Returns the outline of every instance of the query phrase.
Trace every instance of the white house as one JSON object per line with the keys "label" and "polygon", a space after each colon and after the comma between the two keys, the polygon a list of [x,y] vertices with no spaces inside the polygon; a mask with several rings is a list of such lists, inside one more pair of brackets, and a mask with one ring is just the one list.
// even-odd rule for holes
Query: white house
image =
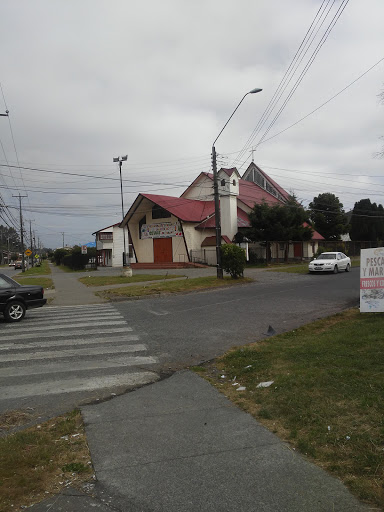
{"label": "white house", "polygon": [[[215,212],[213,190],[213,174],[202,172],[179,198],[152,194],[139,194],[125,216],[119,227],[128,226],[134,256],[137,264],[148,265],[188,265],[198,262],[216,265]],[[282,204],[288,199],[288,193],[252,162],[241,179],[236,168],[219,170],[218,175],[222,239],[222,243],[231,243],[237,232],[250,226],[248,215],[255,203]],[[308,242],[294,242],[290,248],[290,257],[309,258],[316,252],[319,240],[324,238],[314,231],[312,240]],[[285,250],[278,244],[272,244],[272,258],[282,258]],[[265,254],[265,249],[257,243],[258,250]]]}
{"label": "white house", "polygon": [[96,246],[98,262],[96,263],[100,266],[123,267],[124,237],[125,234],[126,244],[126,252],[130,255],[130,259],[134,262],[132,250],[132,245],[128,243],[127,230],[120,227],[120,222],[92,233],[96,236]]}

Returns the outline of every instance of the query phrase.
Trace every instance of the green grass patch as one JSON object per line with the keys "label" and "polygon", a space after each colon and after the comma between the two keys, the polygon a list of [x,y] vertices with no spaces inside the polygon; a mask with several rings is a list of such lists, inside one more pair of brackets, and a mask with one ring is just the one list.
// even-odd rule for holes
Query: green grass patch
{"label": "green grass patch", "polygon": [[20,284],[23,285],[37,285],[41,286],[46,289],[51,288],[49,289],[54,289],[54,284],[52,279],[45,277],[21,277],[18,276],[13,279],[16,281]]}
{"label": "green grass patch", "polygon": [[105,285],[126,284],[149,281],[164,280],[179,278],[185,277],[186,276],[171,274],[163,275],[155,274],[157,275],[145,274],[137,274],[130,277],[120,276],[88,276],[77,279],[82,283],[88,286],[101,286]]}
{"label": "green grass patch", "polygon": [[23,277],[26,276],[43,275],[47,275],[51,274],[51,270],[49,266],[49,264],[47,260],[42,260],[41,264],[38,268],[37,266],[31,267],[27,270],[21,274],[18,274],[19,276],[22,275]]}
{"label": "green grass patch", "polygon": [[[58,417],[34,427],[14,433],[0,439],[0,512],[7,512],[31,505],[60,492],[70,485],[75,487],[91,478],[93,471],[80,411],[74,411],[66,415]],[[4,418],[0,415],[0,425],[4,425]]]}
{"label": "green grass patch", "polygon": [[152,283],[145,285],[136,285],[127,287],[111,289],[96,293],[98,295],[111,300],[118,298],[126,298],[164,294],[169,294],[182,292],[195,291],[212,288],[226,287],[228,286],[239,285],[252,282],[252,279],[248,278],[233,279],[229,277],[222,279],[218,279],[214,276],[195,278],[157,283]]}
{"label": "green grass patch", "polygon": [[[302,327],[302,328],[230,351],[209,366],[201,374],[241,407],[255,416],[258,420],[320,465],[344,481],[359,498],[384,507],[384,466],[383,462],[384,438],[384,313],[360,314],[358,310],[354,309]],[[239,393],[231,380],[235,378],[246,390]],[[258,383],[274,381],[270,387],[258,388]]]}

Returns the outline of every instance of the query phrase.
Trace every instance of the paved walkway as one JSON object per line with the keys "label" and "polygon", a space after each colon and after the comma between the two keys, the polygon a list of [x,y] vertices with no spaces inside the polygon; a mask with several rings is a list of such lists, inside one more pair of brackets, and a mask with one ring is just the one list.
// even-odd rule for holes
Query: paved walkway
{"label": "paved walkway", "polygon": [[189,371],[182,371],[167,379],[115,398],[102,404],[82,408],[88,440],[97,480],[90,496],[69,490],[63,495],[31,508],[36,512],[83,511],[96,509],[126,512],[194,512],[198,511],[221,512],[365,512],[371,509],[354,498],[341,482],[305,459],[260,424],[251,416],[234,405],[202,378]]}
{"label": "paved walkway", "polygon": [[[259,424],[254,418],[234,405],[202,378],[189,371],[181,371],[169,378],[97,405],[82,407],[88,442],[97,479],[95,484],[88,485],[84,492],[69,488],[65,492],[30,508],[35,512],[85,512],[91,510],[129,512],[194,512],[198,511],[221,512],[337,512],[364,512],[375,509],[360,503],[338,480],[308,461]],[[57,293],[54,305],[79,304],[102,302],[88,288],[76,280],[87,273],[69,274],[51,266]],[[252,276],[263,280],[292,279],[292,275],[261,272],[253,268]],[[212,270],[199,269],[198,273],[208,275]]]}
{"label": "paved walkway", "polygon": [[58,306],[79,305],[101,303],[105,301],[102,298],[95,295],[89,288],[78,281],[79,275],[78,273],[69,273],[62,270],[58,267],[52,264],[50,264],[52,274],[51,276],[53,280],[55,288],[54,294],[46,294],[46,297],[53,297],[52,305]]}

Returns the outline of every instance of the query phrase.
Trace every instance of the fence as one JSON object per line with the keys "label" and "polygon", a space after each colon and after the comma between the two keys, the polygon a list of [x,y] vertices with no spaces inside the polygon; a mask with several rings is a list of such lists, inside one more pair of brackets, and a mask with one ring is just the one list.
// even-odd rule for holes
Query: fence
{"label": "fence", "polygon": [[379,247],[383,247],[383,241],[323,241],[318,244],[324,249],[325,252],[335,251],[339,251],[344,253],[350,256],[360,256],[361,249],[366,249]]}

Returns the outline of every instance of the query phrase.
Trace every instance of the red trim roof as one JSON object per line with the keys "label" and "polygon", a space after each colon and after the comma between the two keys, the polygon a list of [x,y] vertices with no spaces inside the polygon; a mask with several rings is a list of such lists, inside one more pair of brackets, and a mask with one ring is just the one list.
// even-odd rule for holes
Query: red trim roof
{"label": "red trim roof", "polygon": [[173,215],[181,220],[189,222],[200,222],[214,213],[214,201],[203,201],[167,196],[148,194],[140,194],[145,198],[160,206],[168,211]]}
{"label": "red trim roof", "polygon": [[[210,246],[216,246],[216,236],[214,235],[215,236],[210,236],[205,238],[201,244],[201,247]],[[226,236],[224,234],[221,238],[225,243],[230,244],[232,243],[230,239]]]}
{"label": "red trim roof", "polygon": [[[244,211],[239,208],[237,208],[237,223],[238,227],[250,227],[251,225],[249,221],[248,215]],[[215,216],[214,213],[211,217],[205,220],[197,226],[196,225],[195,229],[200,229],[215,228]]]}
{"label": "red trim roof", "polygon": [[313,228],[311,225],[305,222],[303,224],[304,227],[311,227],[313,229],[312,240],[325,240],[323,236],[315,230]]}

